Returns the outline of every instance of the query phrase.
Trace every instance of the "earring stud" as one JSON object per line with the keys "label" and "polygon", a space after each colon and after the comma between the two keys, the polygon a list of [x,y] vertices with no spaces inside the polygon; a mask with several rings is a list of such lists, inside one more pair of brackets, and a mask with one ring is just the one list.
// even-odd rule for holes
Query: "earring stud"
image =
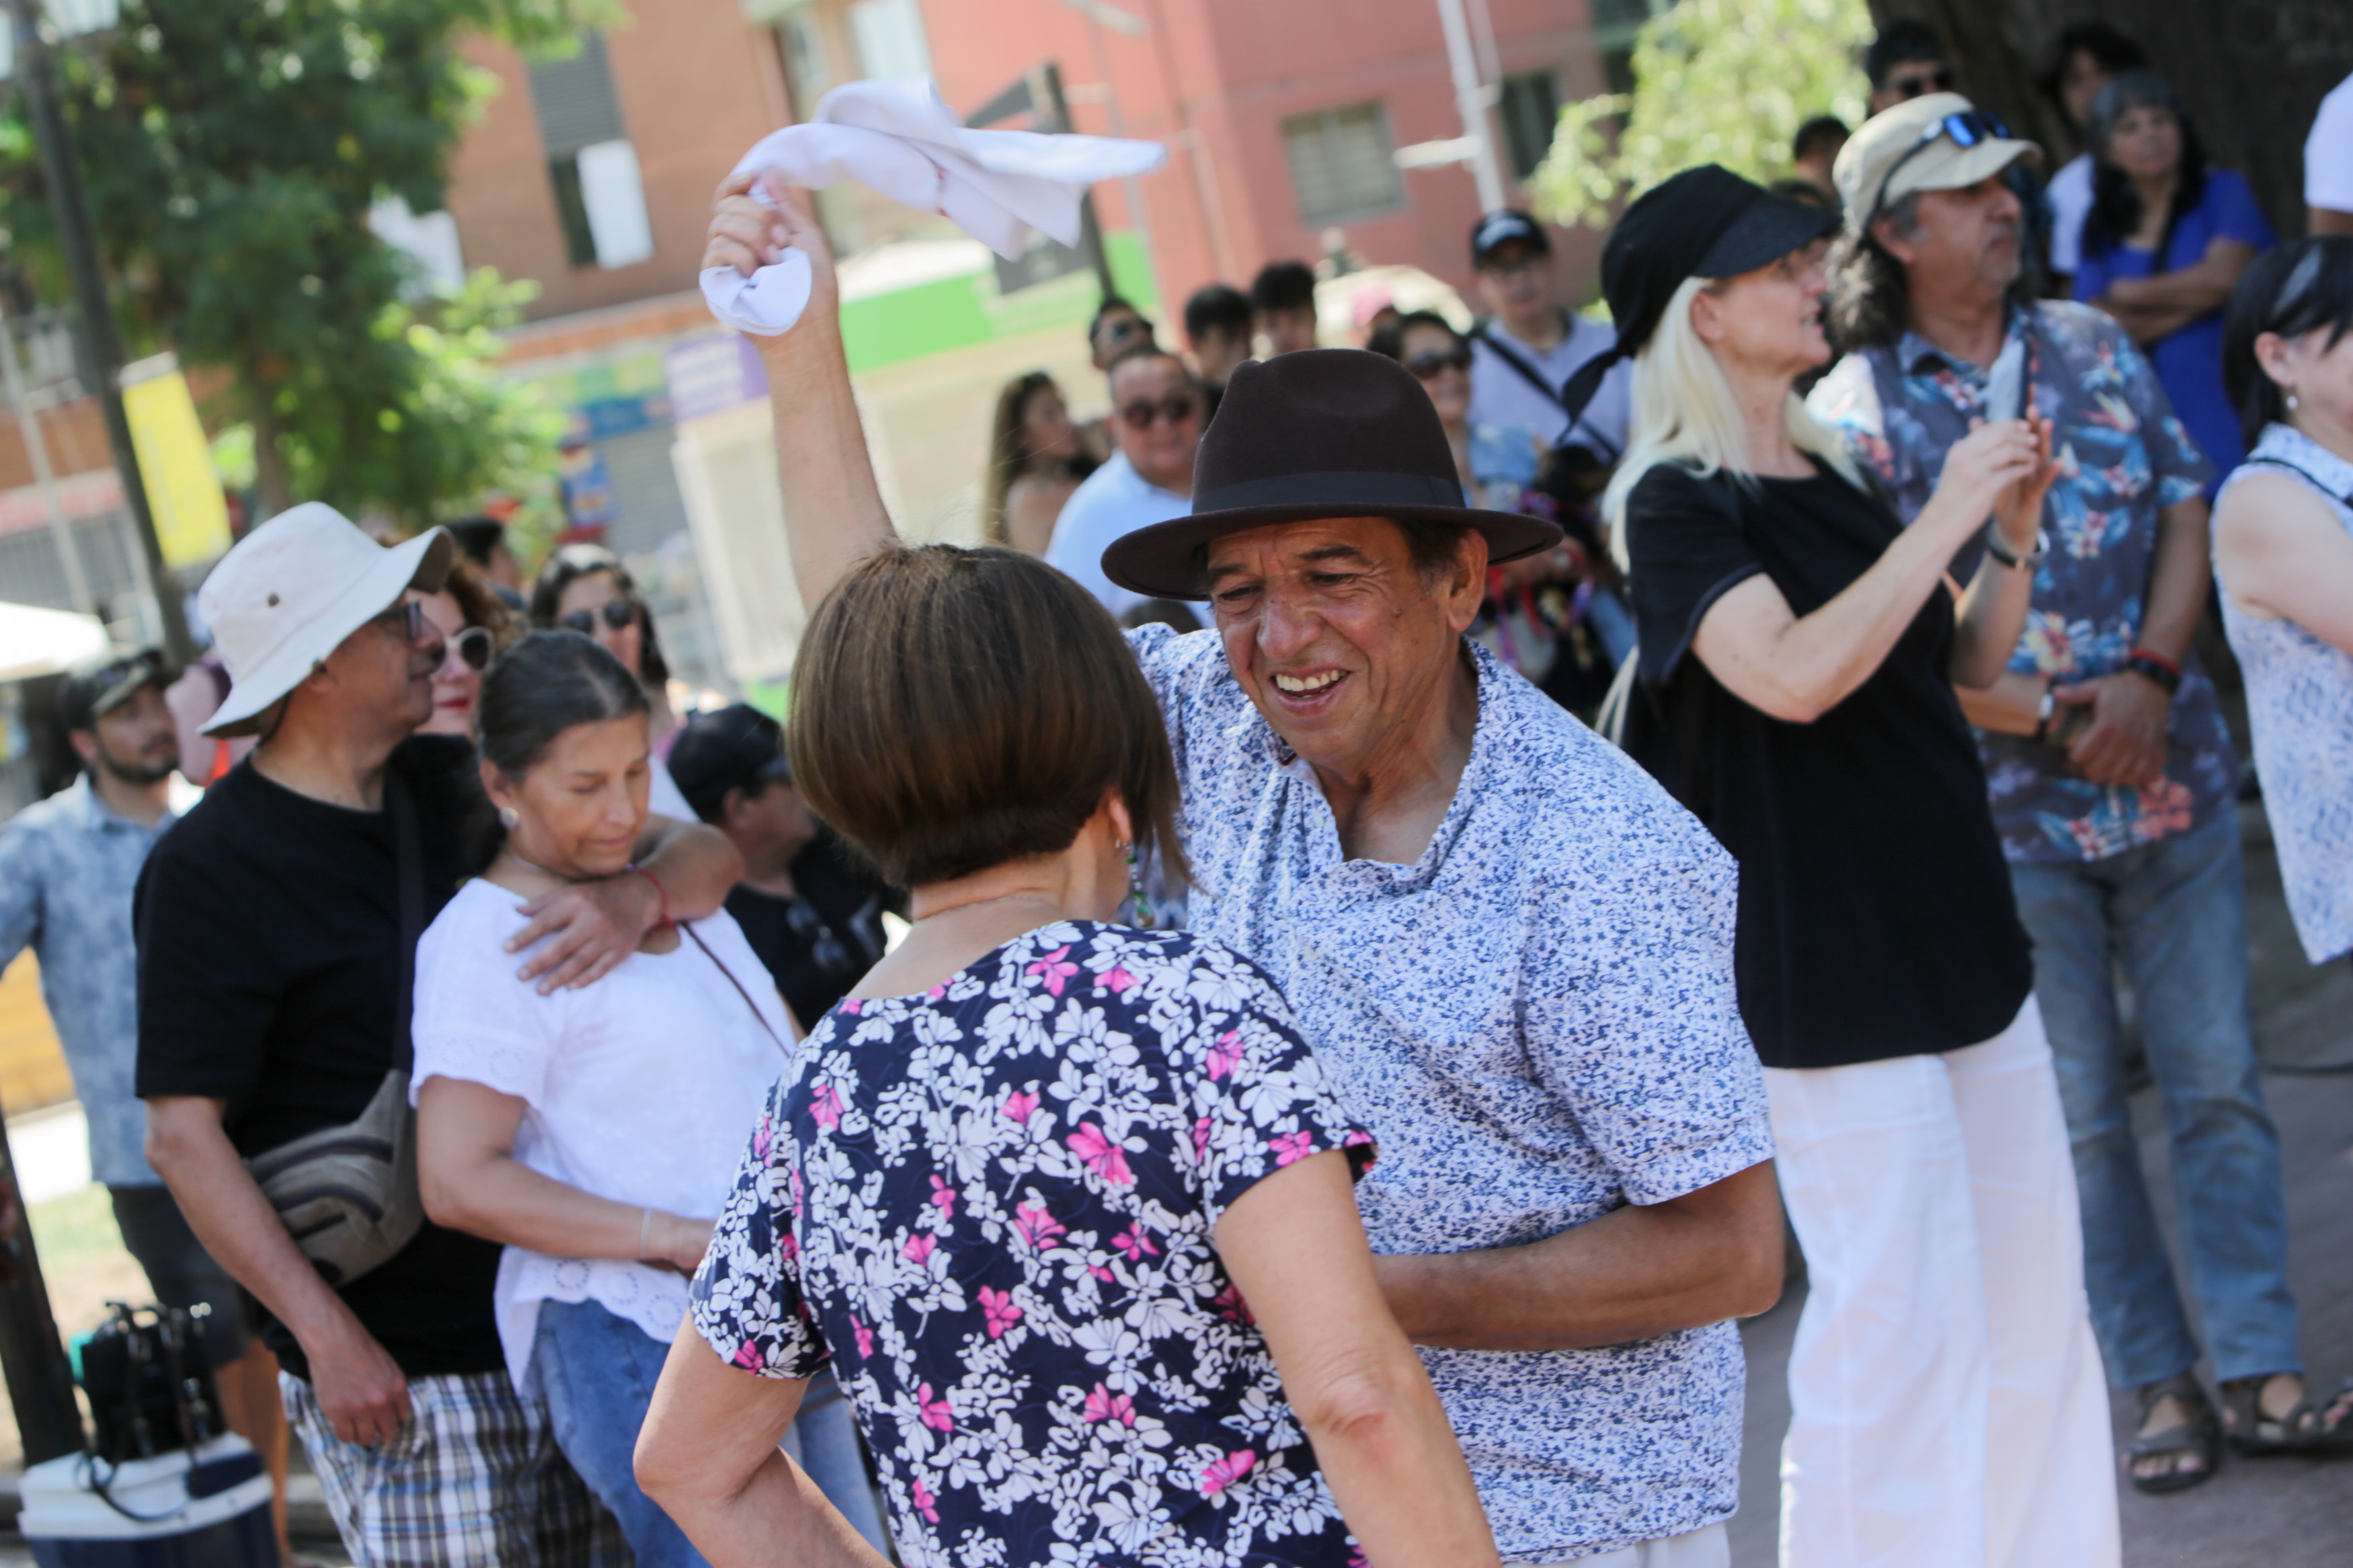
{"label": "earring stud", "polygon": [[498,812],[498,818],[502,827],[511,831],[519,825],[519,813],[512,806],[501,806]]}

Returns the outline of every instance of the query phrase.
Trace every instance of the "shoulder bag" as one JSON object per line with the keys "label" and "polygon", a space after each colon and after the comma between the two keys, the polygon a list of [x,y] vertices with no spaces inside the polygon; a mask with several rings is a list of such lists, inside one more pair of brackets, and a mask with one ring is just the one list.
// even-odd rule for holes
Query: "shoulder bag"
{"label": "shoulder bag", "polygon": [[385,802],[395,846],[400,951],[400,982],[395,1014],[394,1066],[357,1120],[314,1132],[245,1161],[247,1168],[303,1253],[331,1286],[345,1287],[396,1255],[421,1229],[425,1217],[418,1184],[414,1111],[408,1097],[414,1058],[411,1027],[416,950],[423,927],[421,849],[415,804],[404,778],[388,767],[385,776]]}

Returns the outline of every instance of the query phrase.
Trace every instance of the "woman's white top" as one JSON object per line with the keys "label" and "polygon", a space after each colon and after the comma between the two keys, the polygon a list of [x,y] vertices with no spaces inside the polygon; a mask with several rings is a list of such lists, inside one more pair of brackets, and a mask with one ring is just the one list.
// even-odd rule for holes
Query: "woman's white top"
{"label": "woman's white top", "polygon": [[[685,934],[669,954],[633,953],[592,986],[544,995],[515,976],[528,955],[506,952],[504,945],[525,923],[518,895],[479,878],[464,886],[423,934],[417,955],[412,1097],[431,1076],[470,1080],[526,1101],[512,1155],[527,1168],[598,1196],[699,1218],[716,1218],[725,1202],[770,1089],[782,1071],[791,1032],[772,981],[733,921],[723,911],[693,922],[710,954]],[[687,1278],[631,1261],[553,1257],[508,1246],[495,1282],[494,1308],[507,1365],[518,1392],[527,1392],[539,1301],[595,1301],[668,1344],[688,1307]],[[723,962],[760,1009],[759,1016],[711,956]]]}
{"label": "woman's white top", "polygon": [[[2353,949],[2353,657],[2288,619],[2253,617],[2235,605],[2225,580],[2221,601],[2228,638],[2243,669],[2256,763],[2290,909],[2307,956],[2316,965]],[[2251,474],[2281,474],[2320,493],[2349,531],[2353,530],[2353,466],[2296,431],[2276,423],[2268,427],[2245,462],[2224,481],[2222,494]]]}

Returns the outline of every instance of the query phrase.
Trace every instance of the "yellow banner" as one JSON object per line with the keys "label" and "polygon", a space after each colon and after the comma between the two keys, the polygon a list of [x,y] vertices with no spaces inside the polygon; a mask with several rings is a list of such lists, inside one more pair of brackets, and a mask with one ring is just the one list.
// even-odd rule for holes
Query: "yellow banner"
{"label": "yellow banner", "polygon": [[174,569],[206,563],[224,553],[231,544],[228,516],[221,483],[183,373],[174,370],[126,384],[121,396],[165,564]]}

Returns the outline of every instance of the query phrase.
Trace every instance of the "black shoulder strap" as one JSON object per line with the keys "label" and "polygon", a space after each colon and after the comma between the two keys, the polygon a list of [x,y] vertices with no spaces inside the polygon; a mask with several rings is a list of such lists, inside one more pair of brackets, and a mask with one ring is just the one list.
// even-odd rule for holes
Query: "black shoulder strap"
{"label": "black shoulder strap", "polygon": [[2353,506],[2353,495],[2345,494],[2324,483],[2316,476],[2300,465],[2277,457],[2259,456],[2245,459],[2245,466],[2260,465],[2280,469],[2294,474],[2302,479],[2315,489],[2345,505]]}
{"label": "black shoulder strap", "polygon": [[[1484,345],[1515,374],[1547,397],[1566,416],[1568,411],[1563,388],[1552,385],[1539,370],[1492,332],[1492,321],[1485,317],[1475,321],[1467,337]],[[1605,463],[1614,463],[1622,454],[1622,450],[1589,423],[1580,410],[1562,433],[1561,441],[1553,445],[1564,445],[1581,428],[1605,449],[1597,454]],[[1567,331],[1574,332],[1574,321],[1564,314]]]}
{"label": "black shoulder strap", "polygon": [[396,769],[387,765],[385,775],[385,795],[394,841],[396,879],[396,900],[400,935],[401,977],[396,1006],[396,1068],[404,1073],[413,1070],[412,1020],[416,956],[424,926],[421,852],[418,822],[414,801],[406,782]]}

